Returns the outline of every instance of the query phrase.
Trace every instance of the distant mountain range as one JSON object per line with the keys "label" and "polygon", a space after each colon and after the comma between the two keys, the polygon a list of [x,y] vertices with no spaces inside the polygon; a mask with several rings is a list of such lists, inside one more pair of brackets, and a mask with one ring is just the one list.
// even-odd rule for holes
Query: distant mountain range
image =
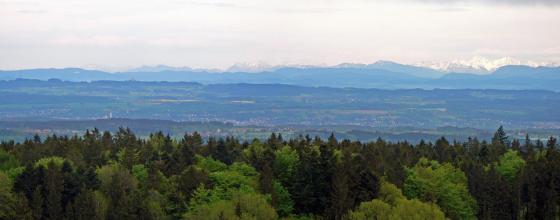
{"label": "distant mountain range", "polygon": [[558,64],[549,62],[521,61],[517,59],[510,57],[505,57],[497,59],[490,59],[480,56],[476,56],[468,60],[456,60],[444,62],[422,62],[414,65],[425,67],[436,70],[446,72],[474,73],[479,74],[487,74],[493,72],[501,67],[513,65],[517,66],[524,65],[524,66],[537,67],[543,66],[550,67],[558,66]]}
{"label": "distant mountain range", "polygon": [[525,65],[508,65],[500,67],[487,74],[475,74],[471,72],[448,72],[420,66],[401,64],[389,61],[379,61],[372,64],[360,64],[346,63],[328,67],[306,66],[280,66],[263,70],[256,67],[250,71],[244,71],[240,66],[223,71],[216,70],[196,69],[185,67],[178,68],[165,66],[145,67],[123,72],[112,73],[95,70],[88,70],[77,68],[51,69],[33,69],[6,71],[0,71],[0,80],[12,80],[20,78],[45,80],[56,79],[67,81],[91,81],[110,80],[121,81],[132,80],[143,81],[196,82],[207,84],[249,83],[256,84],[285,84],[307,86],[374,88],[390,89],[413,88],[431,89],[435,88],[456,89],[536,89],[560,91],[560,67],[536,67]]}
{"label": "distant mountain range", "polygon": [[[521,65],[533,67],[541,67],[539,66],[551,67],[560,66],[558,63],[529,61],[523,61],[510,57],[504,57],[496,59],[491,59],[479,56],[475,56],[470,59],[464,60],[456,59],[452,61],[432,62],[420,62],[415,64],[409,65],[402,64],[391,61],[381,60],[371,64],[351,63],[342,63],[331,67],[360,68],[371,68],[384,69],[397,72],[411,72],[416,75],[422,77],[437,77],[447,73],[464,73],[487,74],[491,73],[501,67],[512,65]],[[209,69],[185,67],[176,67],[164,65],[146,66],[129,69],[125,72],[149,72],[172,71],[186,71],[209,72],[246,72],[250,73],[269,72],[284,68],[325,68],[330,66],[322,65],[297,65],[293,64],[273,65],[260,61],[255,63],[241,62],[243,63],[236,63],[229,67],[223,70],[217,69]],[[89,68],[92,69],[99,69],[97,68]]]}

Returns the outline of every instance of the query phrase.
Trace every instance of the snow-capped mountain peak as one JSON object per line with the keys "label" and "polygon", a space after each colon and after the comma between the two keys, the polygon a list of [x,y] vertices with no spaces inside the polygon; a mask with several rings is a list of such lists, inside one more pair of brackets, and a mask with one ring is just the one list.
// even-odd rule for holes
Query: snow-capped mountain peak
{"label": "snow-capped mountain peak", "polygon": [[274,67],[274,66],[264,62],[260,61],[259,62],[253,63],[244,62],[240,63],[236,63],[229,67],[226,71],[227,72],[259,72],[268,71],[275,68]]}
{"label": "snow-capped mountain peak", "polygon": [[480,56],[476,56],[468,60],[461,60],[457,59],[452,61],[440,62],[422,62],[414,65],[419,66],[426,67],[446,72],[453,72],[474,73],[483,74],[490,73],[501,67],[511,65],[524,65],[533,67],[544,66],[553,66],[553,63],[542,63],[531,61],[521,61],[517,59],[510,57],[506,57],[495,59],[491,59],[484,57]]}

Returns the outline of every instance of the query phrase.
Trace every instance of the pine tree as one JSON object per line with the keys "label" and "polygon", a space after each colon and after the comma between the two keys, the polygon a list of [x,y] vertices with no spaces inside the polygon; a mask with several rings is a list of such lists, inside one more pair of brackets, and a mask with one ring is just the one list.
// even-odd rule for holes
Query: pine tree
{"label": "pine tree", "polygon": [[351,191],[349,181],[350,183],[350,178],[348,173],[351,168],[351,156],[349,151],[345,151],[342,160],[336,166],[333,176],[332,184],[331,189],[332,192],[331,197],[331,205],[330,209],[329,217],[337,220],[342,219],[348,210],[353,207],[354,203],[352,196],[350,192]]}
{"label": "pine tree", "polygon": [[65,207],[79,194],[81,186],[81,181],[80,176],[73,171],[73,169],[68,161],[64,161],[61,169],[63,181],[63,190],[61,196],[62,207]]}
{"label": "pine tree", "polygon": [[335,148],[338,144],[338,141],[335,136],[333,132],[332,131],[329,137],[327,142],[327,146],[331,148]]}
{"label": "pine tree", "polygon": [[547,150],[549,153],[550,155],[550,153],[555,151],[556,149],[556,145],[557,139],[552,136],[548,139],[547,144]]}
{"label": "pine tree", "polygon": [[22,194],[17,194],[16,199],[17,199],[16,208],[16,218],[14,219],[28,220],[32,220],[33,218],[32,211],[33,211],[29,206],[29,202],[27,198]]}
{"label": "pine tree", "polygon": [[270,137],[269,137],[267,141],[267,145],[274,150],[280,149],[282,146],[282,138],[280,134],[277,137],[276,133],[272,133]]}
{"label": "pine tree", "polygon": [[495,132],[493,137],[492,140],[492,144],[496,145],[500,145],[507,146],[508,144],[508,137],[506,133],[503,128],[503,126],[500,126],[496,132]]}
{"label": "pine tree", "polygon": [[194,163],[195,152],[195,148],[199,148],[201,144],[200,136],[196,137],[197,136],[194,136],[199,134],[195,132],[193,136],[185,135],[181,143],[179,150],[181,158],[180,162],[182,167],[184,168]]}
{"label": "pine tree", "polygon": [[30,207],[31,205],[32,213],[32,218],[35,219],[42,219],[43,214],[44,210],[43,205],[42,186],[40,185],[38,185],[33,192]]}
{"label": "pine tree", "polygon": [[67,219],[71,219],[90,220],[96,219],[96,211],[98,208],[93,195],[93,192],[85,188],[82,188],[81,192],[77,195],[73,202],[69,204],[69,208],[67,208],[66,214],[68,215]]}
{"label": "pine tree", "polygon": [[64,190],[63,185],[64,187],[63,177],[59,169],[55,163],[52,160],[48,165],[45,176],[45,186],[44,190],[46,191],[45,205],[46,209],[45,211],[46,215],[46,219],[50,219],[57,220],[63,218],[63,211],[61,198],[63,190]]}
{"label": "pine tree", "polygon": [[266,194],[271,194],[273,197],[273,206],[275,201],[274,202],[273,187],[273,180],[274,178],[272,169],[270,165],[270,163],[265,163],[260,173],[260,180],[259,178],[260,187],[261,191]]}
{"label": "pine tree", "polygon": [[509,147],[508,137],[505,132],[502,126],[501,125],[495,133],[492,139],[492,143],[490,146],[489,152],[490,160],[492,161],[496,161],[500,155],[504,154],[506,152],[508,145]]}
{"label": "pine tree", "polygon": [[127,170],[123,169],[118,169],[112,176],[110,182],[108,190],[106,193],[111,200],[111,204],[108,211],[108,219],[133,219],[137,217],[135,214],[135,207],[133,206],[134,198],[133,194],[136,189],[136,180]]}
{"label": "pine tree", "polygon": [[531,140],[528,133],[527,135],[526,133],[525,142],[525,146],[524,146],[526,154],[526,159],[533,158],[534,158],[534,148],[532,142],[531,144]]}

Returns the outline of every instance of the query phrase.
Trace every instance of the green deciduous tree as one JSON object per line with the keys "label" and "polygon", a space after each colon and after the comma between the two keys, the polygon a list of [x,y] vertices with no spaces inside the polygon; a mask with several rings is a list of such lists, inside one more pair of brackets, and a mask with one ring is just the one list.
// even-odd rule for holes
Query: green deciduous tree
{"label": "green deciduous tree", "polygon": [[286,217],[292,214],[293,210],[293,207],[294,203],[291,197],[291,194],[282,186],[280,182],[276,181],[273,182],[273,187],[275,198],[274,206],[277,211],[279,216],[282,217]]}
{"label": "green deciduous tree", "polygon": [[499,158],[499,162],[496,167],[496,169],[508,182],[513,183],[518,174],[525,164],[525,162],[519,155],[517,151],[511,150],[509,150]]}
{"label": "green deciduous tree", "polygon": [[138,185],[138,180],[126,169],[118,164],[114,164],[101,167],[96,171],[101,182],[100,188],[103,193],[108,199],[109,202],[107,219],[128,219],[136,217],[136,207],[134,207],[134,195],[136,192]]}
{"label": "green deciduous tree", "polygon": [[251,193],[234,194],[231,200],[221,200],[213,201],[207,204],[197,206],[184,215],[184,219],[215,220],[238,220],[261,219],[273,220],[278,218],[276,212],[272,206],[267,201],[262,195]]}
{"label": "green deciduous tree", "polygon": [[469,193],[467,186],[467,179],[463,172],[448,163],[441,165],[436,161],[432,161],[422,158],[413,168],[407,168],[407,175],[404,187],[404,194],[410,198],[417,198],[424,201],[437,203],[448,216],[455,219],[474,219],[476,215],[476,202]]}
{"label": "green deciduous tree", "polygon": [[11,182],[8,178],[8,177],[4,172],[0,171],[0,219],[11,219],[15,218],[16,214],[16,210],[17,206],[16,205],[17,201],[15,197],[12,193],[11,191],[12,187]]}
{"label": "green deciduous tree", "polygon": [[380,189],[380,197],[371,201],[361,203],[357,209],[349,212],[347,218],[351,220],[366,220],[370,219],[389,220],[441,220],[445,219],[445,216],[438,206],[430,202],[422,202],[417,199],[410,200],[403,196],[400,190],[395,186],[389,183],[383,182]]}
{"label": "green deciduous tree", "polygon": [[273,163],[273,167],[274,173],[277,179],[285,186],[290,186],[296,172],[297,167],[299,164],[299,156],[293,148],[289,146],[285,146],[275,151],[275,159]]}

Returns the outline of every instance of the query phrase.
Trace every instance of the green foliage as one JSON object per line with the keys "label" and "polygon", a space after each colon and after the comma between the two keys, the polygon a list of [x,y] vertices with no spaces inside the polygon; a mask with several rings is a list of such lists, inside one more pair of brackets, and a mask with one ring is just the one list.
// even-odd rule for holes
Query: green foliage
{"label": "green foliage", "polygon": [[164,208],[167,202],[165,196],[159,193],[158,191],[154,190],[149,190],[145,196],[141,196],[144,203],[143,205],[145,208],[145,212],[143,216],[142,217],[149,219],[165,219],[166,214]]}
{"label": "green foliage", "polygon": [[148,144],[149,144],[157,151],[161,151],[166,143],[165,137],[161,131],[154,134],[151,134],[148,140]]}
{"label": "green foliage", "polygon": [[249,145],[249,147],[243,150],[243,155],[245,159],[249,161],[253,161],[257,160],[262,159],[263,156],[265,151],[264,145],[262,144],[260,140],[256,139]]}
{"label": "green foliage", "polygon": [[189,166],[176,178],[173,179],[177,186],[178,191],[182,193],[185,199],[190,199],[193,193],[198,187],[203,186],[209,186],[210,184],[209,175],[207,171],[197,166]]}
{"label": "green foliage", "polygon": [[407,197],[412,198],[417,198],[423,201],[433,202],[438,204],[449,217],[456,219],[474,219],[476,215],[476,202],[469,193],[467,186],[467,179],[463,172],[448,163],[441,165],[436,161],[432,161],[422,158],[414,167],[406,169],[407,175],[404,187],[404,192]]}
{"label": "green foliage", "polygon": [[519,156],[518,152],[510,149],[504,154],[499,158],[499,162],[496,167],[496,169],[508,182],[513,183],[515,179],[520,171],[525,165],[525,160]]}
{"label": "green foliage", "polygon": [[391,219],[400,220],[432,220],[445,219],[445,216],[438,206],[429,202],[424,203],[419,200],[415,199],[410,200],[403,196],[400,190],[395,186],[389,183],[383,182],[381,186],[379,199],[375,199],[371,201],[361,203],[355,211],[350,211],[347,217],[352,220],[363,220],[372,219],[387,220]]}
{"label": "green foliage", "polygon": [[5,171],[7,176],[9,177],[9,180],[13,182],[17,176],[24,172],[25,168],[25,167],[21,166],[23,167],[18,167],[9,169]]}
{"label": "green foliage", "polygon": [[76,197],[73,202],[66,207],[66,218],[71,219],[96,219],[97,215],[99,211],[98,203],[95,199],[95,195],[93,191],[86,189],[82,189],[80,193]]}
{"label": "green foliage", "polygon": [[204,157],[197,155],[196,158],[196,165],[201,168],[210,171],[208,172],[212,172],[223,171],[227,169],[227,165],[226,164],[219,161],[215,160],[210,157]]}
{"label": "green foliage", "polygon": [[504,130],[503,126],[500,126],[496,132],[495,132],[493,137],[492,140],[492,144],[499,145],[504,145],[508,144],[508,137]]}
{"label": "green foliage", "polygon": [[359,207],[354,211],[349,213],[348,219],[353,220],[358,220],[377,219],[382,220],[389,219],[393,213],[391,205],[381,200],[375,200],[361,203]]}
{"label": "green foliage", "polygon": [[51,157],[47,157],[39,159],[34,165],[34,168],[37,168],[41,166],[45,168],[47,168],[49,163],[51,163],[52,162],[56,167],[61,168],[64,162],[67,161],[71,163],[71,162],[61,157],[53,156]]}
{"label": "green foliage", "polygon": [[278,218],[276,212],[272,206],[267,202],[266,198],[259,194],[251,193],[236,193],[231,200],[219,200],[210,202],[202,205],[196,206],[183,216],[184,219],[216,220],[223,220],[221,219],[229,220],[262,219],[273,220]]}
{"label": "green foliage", "polygon": [[[197,162],[197,168],[211,171],[208,175],[214,187],[208,189],[202,184],[195,190],[189,203],[189,211],[185,216],[192,219],[212,219],[216,218],[237,219],[244,219],[256,217],[259,219],[260,213],[262,211],[266,212],[266,208],[270,206],[268,202],[270,198],[257,193],[258,179],[258,172],[248,164],[237,162],[229,166],[222,163],[211,158],[206,158],[198,157]],[[254,202],[254,206],[262,208],[264,210],[255,210],[244,208],[247,202]],[[241,205],[242,213],[235,212]],[[255,195],[251,197],[246,197],[246,195]],[[276,213],[272,207],[272,209],[275,217]],[[207,216],[203,213],[212,213]],[[266,205],[261,204],[263,200]],[[286,195],[284,191],[284,200]],[[284,203],[284,206],[289,205]]]}
{"label": "green foliage", "polygon": [[[186,136],[178,143],[160,133],[148,141],[137,138],[129,129],[120,129],[116,136],[95,131],[80,137],[66,137],[48,136],[43,143],[39,138],[21,143],[3,142],[0,147],[1,168],[0,173],[0,219],[266,219],[352,219],[443,219],[445,214],[450,219],[554,219],[557,215],[560,169],[560,154],[554,138],[549,139],[546,150],[542,142],[527,142],[523,153],[509,149],[508,143],[487,144],[474,139],[462,144],[441,138],[435,144],[422,142],[415,146],[408,143],[393,143],[380,140],[366,143],[344,140],[339,143],[333,135],[325,142],[321,138],[301,137],[287,141],[273,134],[266,141],[240,142],[232,136],[224,139],[210,138],[206,144],[199,135]],[[514,139],[512,149],[524,149]],[[504,138],[506,134],[498,134],[496,140]],[[387,182],[380,181],[380,173]]]}
{"label": "green foliage", "polygon": [[224,171],[214,172],[210,173],[209,177],[214,185],[213,191],[218,197],[222,198],[227,199],[231,198],[233,192],[238,190],[248,192],[255,192],[257,187],[257,183],[255,178],[245,176],[239,172],[233,171],[227,170],[229,171]]}
{"label": "green foliage", "polygon": [[140,152],[136,151],[137,150],[130,148],[132,147],[127,147],[120,150],[119,150],[117,154],[118,162],[125,167],[130,169],[140,158]]}
{"label": "green foliage", "polygon": [[112,178],[113,175],[120,170],[123,169],[119,164],[115,163],[111,164],[108,164],[103,166],[96,169],[97,178],[100,180],[102,189],[107,189],[111,187],[110,185]]}
{"label": "green foliage", "polygon": [[44,190],[46,191],[45,200],[45,214],[48,219],[61,219],[63,216],[62,197],[62,193],[64,190],[64,179],[59,167],[59,166],[54,162],[58,160],[50,160],[47,166],[45,177]]}
{"label": "green foliage", "polygon": [[12,187],[11,182],[8,177],[4,172],[0,171],[0,219],[14,219],[16,215],[16,203],[17,201],[14,195],[12,194],[11,189]]}
{"label": "green foliage", "polygon": [[32,208],[32,215],[33,219],[41,219],[43,214],[43,206],[44,202],[42,196],[42,192],[41,192],[43,187],[41,185],[33,190],[33,194],[32,194],[30,207]]}
{"label": "green foliage", "polygon": [[237,162],[223,170],[212,172],[209,175],[209,177],[214,186],[212,193],[216,196],[222,199],[230,199],[234,193],[238,191],[247,192],[256,192],[257,187],[258,183],[258,174],[255,169],[248,165],[243,163]]}
{"label": "green foliage", "polygon": [[297,167],[299,163],[299,155],[294,149],[289,146],[285,146],[275,151],[275,158],[274,162],[273,167],[274,172],[278,180],[283,184],[289,184],[291,180],[293,180]]}
{"label": "green foliage", "polygon": [[143,200],[137,193],[137,188],[138,182],[136,179],[128,170],[120,168],[115,170],[116,171],[110,175],[111,179],[108,184],[102,183],[101,191],[109,198],[110,203],[108,213],[108,218],[115,219],[127,219],[136,218],[138,213],[137,209],[143,208],[141,204]]}
{"label": "green foliage", "polygon": [[224,200],[221,200],[207,204],[197,206],[192,210],[186,213],[183,217],[183,219],[190,220],[190,219],[211,220],[228,220],[239,219],[235,212],[235,207],[233,202]]}
{"label": "green foliage", "polygon": [[[135,208],[144,208],[138,204],[143,204],[143,200],[137,195],[138,181],[128,170],[117,163],[103,166],[96,170],[97,175],[101,183],[100,189],[104,196],[99,198],[103,201],[107,203],[107,218],[118,219],[134,218],[137,212]],[[100,198],[108,198],[105,200]]]}
{"label": "green foliage", "polygon": [[248,177],[255,178],[257,177],[259,173],[255,170],[256,169],[248,164],[241,162],[237,162],[235,163],[234,163],[230,166],[228,168],[229,171],[237,172],[244,176]]}
{"label": "green foliage", "polygon": [[189,202],[189,208],[191,209],[195,209],[199,206],[203,206],[217,201],[221,200],[216,194],[212,193],[210,189],[206,189],[204,185],[201,184],[193,193],[192,197]]}
{"label": "green foliage", "polygon": [[0,148],[0,171],[7,171],[15,168],[20,167],[20,163],[18,159],[13,155],[7,152]]}
{"label": "green foliage", "polygon": [[96,213],[95,214],[96,218],[94,219],[106,219],[109,208],[109,199],[100,191],[94,191],[93,194],[93,200],[95,204],[96,210],[95,208]]}
{"label": "green foliage", "polygon": [[147,181],[148,177],[148,171],[146,167],[142,164],[137,164],[132,167],[132,173],[140,183],[143,183]]}
{"label": "green foliage", "polygon": [[288,190],[285,189],[280,182],[274,180],[273,184],[273,188],[276,199],[275,209],[277,210],[278,214],[282,217],[286,217],[292,214],[293,210],[293,207],[294,203]]}

